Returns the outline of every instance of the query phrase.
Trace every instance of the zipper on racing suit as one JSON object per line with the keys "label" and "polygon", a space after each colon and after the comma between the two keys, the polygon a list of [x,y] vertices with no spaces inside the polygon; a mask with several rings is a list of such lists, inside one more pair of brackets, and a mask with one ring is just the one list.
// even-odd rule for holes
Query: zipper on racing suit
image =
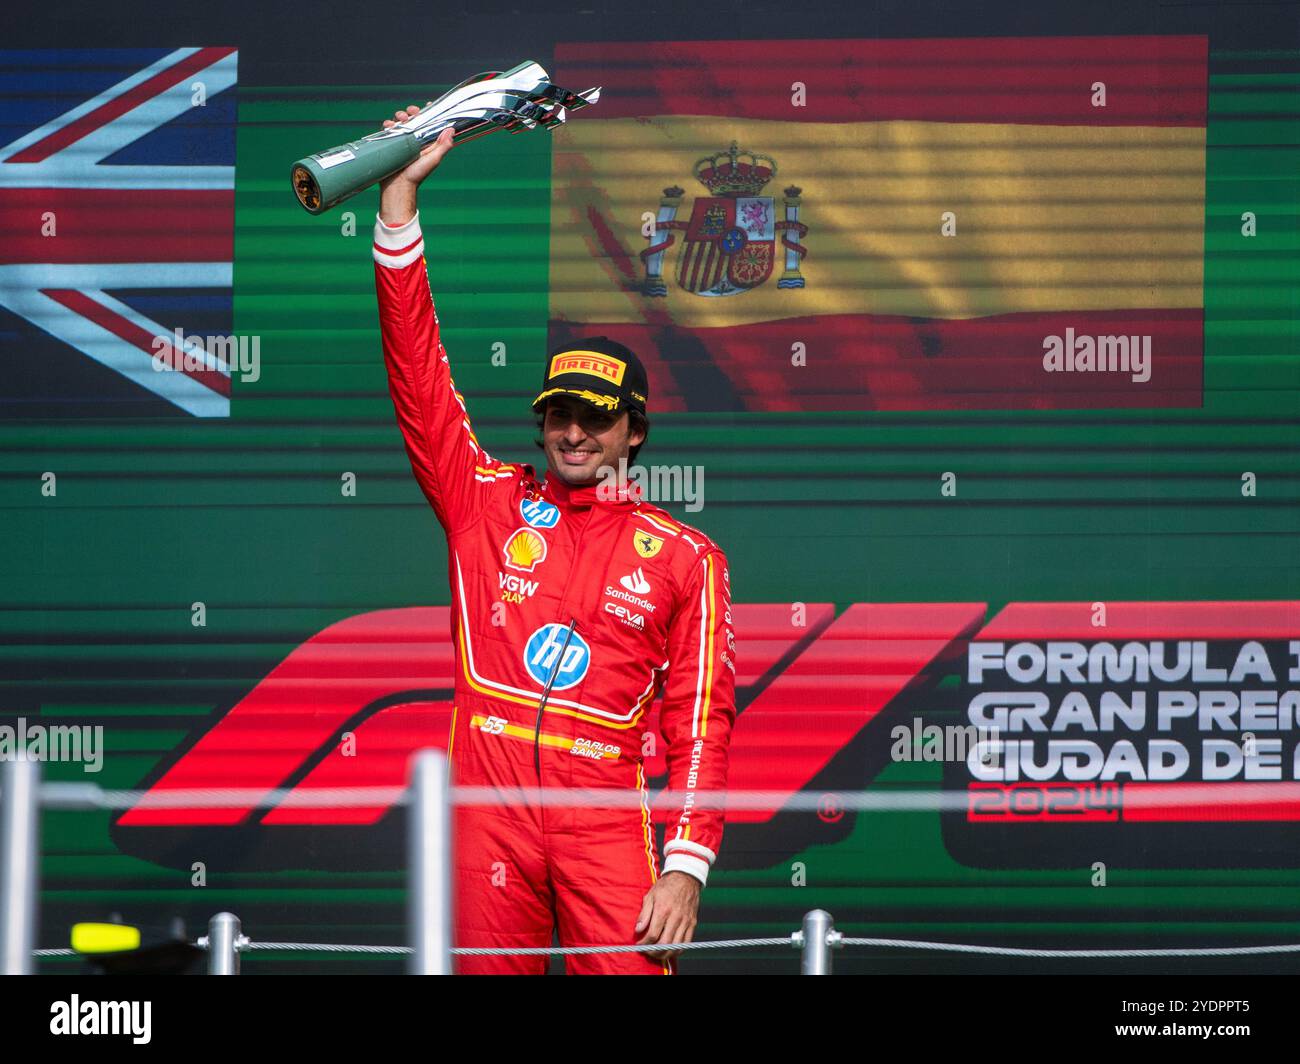
{"label": "zipper on racing suit", "polygon": [[563,644],[541,694],[538,705],[535,728],[534,743],[534,764],[539,786],[541,782],[540,769],[540,732],[545,706],[555,679],[562,664],[576,626],[576,617],[572,617],[569,623]]}

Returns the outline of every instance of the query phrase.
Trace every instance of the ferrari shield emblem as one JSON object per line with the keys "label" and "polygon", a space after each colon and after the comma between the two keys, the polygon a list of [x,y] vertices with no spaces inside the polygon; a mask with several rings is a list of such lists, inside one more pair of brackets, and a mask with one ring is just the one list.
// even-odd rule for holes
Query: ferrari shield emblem
{"label": "ferrari shield emblem", "polygon": [[663,538],[639,530],[633,532],[633,541],[637,554],[644,559],[651,559],[658,554],[664,542]]}

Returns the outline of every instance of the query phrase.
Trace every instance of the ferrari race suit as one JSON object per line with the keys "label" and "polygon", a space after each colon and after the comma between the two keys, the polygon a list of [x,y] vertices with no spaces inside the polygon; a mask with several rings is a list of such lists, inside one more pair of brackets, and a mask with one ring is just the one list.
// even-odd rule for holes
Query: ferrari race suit
{"label": "ferrari race suit", "polygon": [[[402,226],[375,225],[374,255],[382,341],[390,392],[412,469],[447,536],[456,672],[450,755],[456,786],[515,790],[509,802],[458,806],[453,823],[456,855],[454,937],[459,946],[550,947],[555,926],[563,945],[632,945],[644,896],[659,874],[643,763],[648,711],[662,689],[660,731],[666,743],[669,790],[678,796],[666,827],[663,870],[685,872],[705,883],[723,832],[721,805],[695,796],[724,789],[734,708],[735,651],[726,556],[708,537],[642,500],[634,486],[604,498],[596,486],[574,488],[551,476],[539,484],[531,465],[502,463],[481,449],[451,375],[430,290],[418,215]],[[569,972],[671,974],[675,964],[654,963],[641,953],[568,956]],[[640,798],[619,808],[578,807],[519,794],[538,788],[616,789]],[[549,967],[545,956],[458,957],[460,972],[542,973]],[[545,684],[554,673],[552,685],[539,715]]]}

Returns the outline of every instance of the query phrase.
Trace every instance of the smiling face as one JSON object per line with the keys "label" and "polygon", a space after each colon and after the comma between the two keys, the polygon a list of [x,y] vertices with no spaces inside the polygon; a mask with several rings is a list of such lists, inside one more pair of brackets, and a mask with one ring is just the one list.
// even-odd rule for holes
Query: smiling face
{"label": "smiling face", "polygon": [[604,466],[617,468],[620,458],[627,458],[630,449],[644,441],[644,431],[629,429],[629,416],[625,411],[616,414],[596,407],[574,396],[556,395],[548,399],[542,430],[542,441],[549,468],[559,479],[574,487],[597,483],[599,469]]}

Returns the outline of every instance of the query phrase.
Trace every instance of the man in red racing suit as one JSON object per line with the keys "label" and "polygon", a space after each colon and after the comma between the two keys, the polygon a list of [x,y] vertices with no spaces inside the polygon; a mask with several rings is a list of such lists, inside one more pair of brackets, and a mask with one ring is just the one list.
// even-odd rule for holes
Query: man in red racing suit
{"label": "man in red racing suit", "polygon": [[[456,661],[455,706],[450,744],[453,778],[457,786],[515,791],[496,805],[459,806],[455,815],[455,939],[457,946],[550,947],[554,928],[563,946],[672,942],[693,931],[700,890],[719,849],[724,817],[715,795],[725,787],[729,738],[734,717],[734,646],[726,556],[708,537],[643,500],[634,485],[604,491],[597,483],[571,484],[551,465],[540,483],[531,465],[501,462],[481,448],[452,379],[428,280],[415,189],[427,174],[418,159],[395,190],[387,181],[373,240],[379,316],[389,388],[414,474],[447,536]],[[657,859],[643,763],[650,706],[663,690],[660,730],[666,745],[669,790],[676,796],[665,834],[662,872]],[[600,953],[567,957],[568,972],[670,974],[676,969],[672,953]],[[546,956],[458,957],[461,973],[543,973]],[[528,796],[538,788],[615,789],[624,800],[616,807],[576,806]],[[434,148],[439,157],[452,145],[446,134]]]}

